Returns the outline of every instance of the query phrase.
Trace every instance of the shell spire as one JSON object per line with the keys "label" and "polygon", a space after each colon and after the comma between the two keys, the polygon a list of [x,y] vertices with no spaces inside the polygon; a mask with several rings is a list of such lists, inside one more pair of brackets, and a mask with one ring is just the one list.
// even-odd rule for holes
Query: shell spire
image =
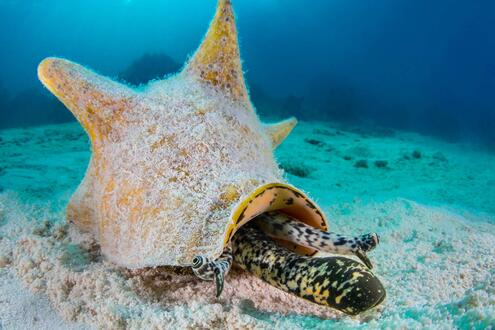
{"label": "shell spire", "polygon": [[190,60],[184,70],[184,71],[221,90],[232,98],[237,101],[248,101],[248,94],[244,79],[241,62],[237,32],[234,14],[230,0],[219,0],[215,16],[203,41],[199,48]]}
{"label": "shell spire", "polygon": [[277,147],[285,140],[297,123],[297,119],[294,117],[290,118],[277,123],[271,124],[265,124],[264,127],[266,133],[271,140],[273,149]]}

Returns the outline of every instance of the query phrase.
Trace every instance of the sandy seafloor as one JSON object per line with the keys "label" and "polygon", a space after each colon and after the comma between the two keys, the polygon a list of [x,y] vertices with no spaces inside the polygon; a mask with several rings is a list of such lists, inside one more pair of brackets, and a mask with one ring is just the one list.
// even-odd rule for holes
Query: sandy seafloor
{"label": "sandy seafloor", "polygon": [[0,329],[54,329],[129,328],[133,329],[188,328],[280,328],[287,329],[310,328],[471,328],[476,329],[495,328],[495,154],[468,145],[451,144],[415,134],[395,131],[346,129],[315,122],[302,122],[276,152],[279,162],[286,170],[290,182],[306,191],[319,202],[329,217],[332,231],[351,235],[375,231],[381,235],[380,246],[370,254],[376,272],[387,288],[387,299],[379,308],[354,318],[304,301],[282,292],[239,270],[230,272],[222,298],[215,300],[212,283],[203,282],[188,274],[178,274],[166,269],[151,270],[143,274],[133,274],[114,268],[101,257],[92,239],[67,226],[64,220],[64,207],[83,175],[89,158],[89,147],[86,136],[77,123],[0,131]]}

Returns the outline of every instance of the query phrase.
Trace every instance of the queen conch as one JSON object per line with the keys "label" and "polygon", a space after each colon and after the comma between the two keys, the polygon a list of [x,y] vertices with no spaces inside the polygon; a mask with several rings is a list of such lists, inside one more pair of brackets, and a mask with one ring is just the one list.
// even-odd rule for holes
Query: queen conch
{"label": "queen conch", "polygon": [[[153,81],[146,86],[136,89],[102,76],[73,62],[59,58],[48,58],[39,63],[38,72],[40,80],[74,115],[86,131],[91,141],[92,155],[85,177],[72,197],[67,208],[67,219],[82,230],[92,233],[97,239],[106,258],[118,265],[133,269],[161,265],[189,266],[195,254],[216,259],[237,229],[256,216],[267,211],[280,210],[312,226],[326,230],[327,222],[322,212],[304,193],[286,183],[273,155],[273,150],[290,132],[297,122],[294,118],[270,125],[261,123],[249,98],[242,71],[234,16],[230,0],[219,0],[216,14],[200,47],[180,72],[166,79]],[[299,246],[291,246],[297,253],[310,254],[315,251]]]}

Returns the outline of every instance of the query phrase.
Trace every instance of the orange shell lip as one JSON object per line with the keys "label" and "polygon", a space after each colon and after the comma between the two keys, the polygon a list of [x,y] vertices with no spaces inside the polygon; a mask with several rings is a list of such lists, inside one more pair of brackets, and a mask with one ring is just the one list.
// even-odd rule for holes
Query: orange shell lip
{"label": "orange shell lip", "polygon": [[[279,210],[313,227],[324,230],[328,230],[328,223],[325,216],[316,203],[309,198],[305,193],[290,185],[285,183],[276,182],[263,185],[254,190],[250,195],[239,203],[232,212],[231,221],[226,230],[224,241],[224,245],[227,245],[236,230],[261,213],[277,210]],[[311,254],[315,252],[310,249],[299,247],[303,254]]]}

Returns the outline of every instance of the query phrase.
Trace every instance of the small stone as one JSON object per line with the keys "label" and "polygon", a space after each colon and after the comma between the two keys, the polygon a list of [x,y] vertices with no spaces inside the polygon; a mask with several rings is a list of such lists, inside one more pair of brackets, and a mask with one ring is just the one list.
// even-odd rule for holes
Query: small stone
{"label": "small stone", "polygon": [[39,266],[41,271],[46,273],[46,272],[50,271],[53,267],[49,262],[44,261],[42,262],[41,262]]}
{"label": "small stone", "polygon": [[310,139],[308,138],[304,140],[305,142],[319,147],[324,145],[324,142],[314,139]]}
{"label": "small stone", "polygon": [[25,257],[21,262],[20,261],[19,268],[23,271],[27,273],[29,271],[34,268],[35,264],[33,262],[29,257]]}
{"label": "small stone", "polygon": [[368,164],[367,160],[361,159],[363,160],[358,160],[354,165],[354,167],[359,168],[368,168]]}
{"label": "small stone", "polygon": [[36,292],[38,292],[44,288],[45,288],[46,284],[45,283],[42,279],[38,278],[35,278],[31,284],[31,289],[32,289]]}
{"label": "small stone", "polygon": [[445,240],[441,239],[443,240],[438,241],[433,244],[433,252],[441,254],[454,251],[454,249],[453,245],[449,242]]}
{"label": "small stone", "polygon": [[412,153],[412,157],[415,159],[420,159],[422,156],[421,152],[418,150],[414,150]]}
{"label": "small stone", "polygon": [[9,257],[4,255],[1,255],[0,258],[0,268],[3,268],[7,266],[11,263],[11,261]]}
{"label": "small stone", "polygon": [[57,225],[53,230],[52,235],[55,239],[59,240],[63,240],[66,236],[67,238],[67,226],[63,225]]}
{"label": "small stone", "polygon": [[282,169],[288,173],[289,173],[295,176],[303,178],[307,177],[311,174],[312,170],[304,166],[294,163],[285,163],[285,162],[281,164]]}
{"label": "small stone", "polygon": [[44,220],[41,224],[35,227],[32,232],[35,235],[41,236],[45,236],[47,235],[49,230],[50,230],[51,224],[48,220]]}
{"label": "small stone", "polygon": [[377,168],[383,168],[387,167],[388,163],[387,161],[383,160],[376,160],[374,163]]}

